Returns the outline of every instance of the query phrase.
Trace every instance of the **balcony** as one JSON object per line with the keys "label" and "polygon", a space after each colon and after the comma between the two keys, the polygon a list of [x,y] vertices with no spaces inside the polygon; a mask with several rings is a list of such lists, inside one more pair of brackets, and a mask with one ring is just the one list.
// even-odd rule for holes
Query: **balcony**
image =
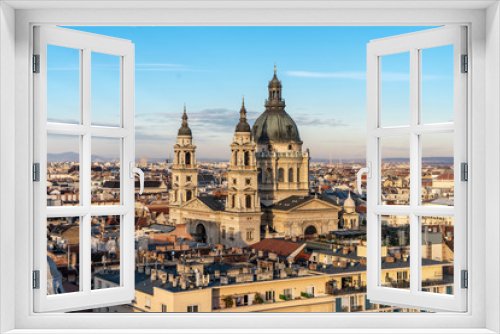
{"label": "balcony", "polygon": [[408,281],[403,280],[401,281],[387,281],[381,285],[384,287],[387,287],[405,289],[409,289],[410,287],[410,282]]}
{"label": "balcony", "polygon": [[361,312],[363,309],[362,305],[351,305],[350,310],[350,312]]}
{"label": "balcony", "polygon": [[235,312],[255,312],[270,311],[285,308],[299,307],[304,306],[324,303],[329,302],[334,303],[334,297],[330,295],[316,295],[316,296],[309,298],[298,297],[298,298],[284,300],[278,298],[276,302],[271,301],[265,301],[259,304],[254,303],[251,305],[246,305],[227,307],[222,306],[216,307],[218,306],[213,307],[213,312],[222,312],[226,313]]}
{"label": "balcony", "polygon": [[331,290],[331,295],[336,296],[353,294],[360,293],[366,293],[366,287],[345,287],[347,288],[338,289],[336,288]]}
{"label": "balcony", "polygon": [[453,277],[446,277],[446,278],[434,280],[428,280],[422,281],[422,287],[437,286],[442,286],[453,285],[454,281],[453,282]]}

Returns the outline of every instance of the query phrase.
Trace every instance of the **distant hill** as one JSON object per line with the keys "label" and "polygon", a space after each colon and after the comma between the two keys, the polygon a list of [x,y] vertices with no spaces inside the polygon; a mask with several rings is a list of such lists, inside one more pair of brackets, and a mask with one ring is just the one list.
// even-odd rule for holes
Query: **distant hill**
{"label": "distant hill", "polygon": [[[451,157],[422,157],[422,163],[431,164],[453,164],[455,158]],[[386,159],[382,159],[382,161],[390,163],[391,162],[396,163],[400,163],[409,162],[409,158],[384,158]]]}
{"label": "distant hill", "polygon": [[[65,152],[54,154],[49,153],[47,156],[47,162],[74,162],[79,161],[79,156],[77,152]],[[421,162],[428,164],[452,164],[455,158],[451,157],[423,157]],[[409,158],[386,158],[382,161],[390,163],[402,163],[409,162]],[[228,162],[230,159],[204,158],[198,158],[198,162]],[[115,161],[115,159],[109,159],[109,158],[96,155],[92,155],[91,159],[93,162],[98,161],[102,162]],[[366,159],[342,159],[342,163],[355,163],[364,164]],[[165,162],[167,158],[148,158],[148,162]],[[312,159],[312,162],[329,162],[329,159]],[[340,161],[334,158],[333,163],[337,163]],[[136,158],[136,162],[140,162],[140,159]]]}
{"label": "distant hill", "polygon": [[[79,154],[76,152],[65,152],[61,153],[48,153],[47,156],[47,162],[78,162],[79,160]],[[109,159],[109,158],[96,155],[92,155],[91,158],[92,162],[98,161],[103,162],[111,161],[115,161],[115,159]]]}

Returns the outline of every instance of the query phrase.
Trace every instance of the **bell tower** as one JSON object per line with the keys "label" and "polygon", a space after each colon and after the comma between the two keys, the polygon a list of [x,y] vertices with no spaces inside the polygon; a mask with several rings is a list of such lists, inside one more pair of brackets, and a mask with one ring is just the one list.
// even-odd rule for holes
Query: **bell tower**
{"label": "bell tower", "polygon": [[247,122],[245,104],[244,106],[244,99],[240,111],[240,119],[235,131],[233,142],[231,145],[231,157],[230,166],[228,170],[228,198],[226,207],[228,211],[241,212],[247,212],[260,211],[260,202],[257,195],[257,171],[255,154],[256,146],[251,137],[250,127]]}
{"label": "bell tower", "polygon": [[178,211],[174,208],[179,208],[181,205],[198,196],[197,178],[198,174],[195,151],[196,147],[193,143],[192,132],[188,124],[188,117],[186,111],[186,107],[184,104],[184,111],[182,117],[182,124],[178,131],[177,141],[174,147],[174,162],[172,170],[172,189],[169,195],[169,200],[171,209],[170,216],[172,221],[178,224],[182,223]]}
{"label": "bell tower", "polygon": [[240,111],[240,118],[231,145],[231,158],[228,170],[228,196],[226,202],[225,214],[221,226],[222,234],[221,242],[226,245],[233,247],[242,247],[260,241],[261,209],[258,190],[257,170],[255,152],[256,154],[256,145],[252,138],[250,126],[247,122],[244,99]]}

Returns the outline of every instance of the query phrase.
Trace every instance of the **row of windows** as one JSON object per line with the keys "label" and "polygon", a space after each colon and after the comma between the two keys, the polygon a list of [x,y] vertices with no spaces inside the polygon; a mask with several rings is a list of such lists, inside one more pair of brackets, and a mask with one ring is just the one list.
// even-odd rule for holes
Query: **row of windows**
{"label": "row of windows", "polygon": [[[191,175],[187,175],[186,177],[186,181],[188,182],[192,181],[192,177]],[[175,177],[175,181],[179,182],[177,181],[179,181],[179,177],[177,174]]]}
{"label": "row of windows", "polygon": [[[246,240],[250,241],[254,239],[254,230],[247,230],[246,233]],[[228,236],[230,240],[234,240],[234,228],[230,228],[228,234]],[[224,227],[221,232],[221,238],[224,239],[226,238],[226,230]]]}
{"label": "row of windows", "polygon": [[[248,151],[243,151],[243,162],[244,166],[250,166],[251,162],[250,156],[250,152]],[[235,151],[233,153],[233,159],[232,164],[236,166],[239,162],[238,161],[238,153],[239,152]]]}
{"label": "row of windows", "polygon": [[[269,167],[263,175],[262,169],[258,168],[258,182],[261,183],[272,183],[273,181],[273,170]],[[296,174],[297,176],[295,181],[294,178],[294,169],[289,167],[288,172],[288,181],[286,182],[300,182],[300,168],[297,168]],[[277,181],[280,182],[285,182],[285,171],[282,167],[278,169],[278,174]]]}
{"label": "row of windows", "polygon": [[[186,190],[186,196],[185,200],[186,202],[192,199],[193,197],[193,192],[190,190]],[[178,201],[179,200],[178,196],[178,192],[176,189],[174,192],[174,201]]]}
{"label": "row of windows", "polygon": [[[198,312],[198,305],[191,305],[187,307],[187,312]],[[146,305],[145,303],[146,308],[150,309],[151,307],[151,299],[149,298],[146,299]],[[167,311],[167,305],[165,304],[161,304],[161,311],[162,313],[166,313]]]}
{"label": "row of windows", "polygon": [[190,152],[186,152],[184,155],[184,161],[181,160],[181,156],[180,152],[177,152],[177,163],[188,165],[191,165],[192,163],[192,154]]}
{"label": "row of windows", "polygon": [[[252,208],[253,196],[251,195],[245,195],[245,208]],[[231,195],[231,207],[234,208],[237,206],[237,199],[236,201],[237,195]]]}

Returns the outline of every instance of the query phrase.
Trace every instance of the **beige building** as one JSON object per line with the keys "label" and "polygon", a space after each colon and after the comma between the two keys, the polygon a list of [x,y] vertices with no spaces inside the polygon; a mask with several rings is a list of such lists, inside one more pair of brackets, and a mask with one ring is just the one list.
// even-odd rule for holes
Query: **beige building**
{"label": "beige building", "polygon": [[230,247],[243,247],[260,241],[262,237],[289,237],[324,234],[339,229],[339,215],[344,215],[345,228],[356,229],[359,225],[359,214],[355,212],[355,203],[350,197],[346,202],[348,206],[344,209],[327,196],[321,195],[309,196],[309,152],[302,152],[302,144],[297,125],[285,110],[285,102],[282,96],[282,86],[277,77],[275,68],[274,75],[268,86],[268,99],[265,104],[266,109],[256,121],[251,130],[247,122],[244,101],[240,111],[240,120],[236,127],[231,147],[231,157],[227,174],[228,184],[227,199],[199,193],[196,182],[197,178],[197,170],[192,133],[188,125],[186,110],[184,109],[182,126],[179,130],[175,151],[174,165],[172,171],[172,189],[170,193],[170,222],[174,224],[186,224],[189,231],[198,242],[217,244],[223,244]]}
{"label": "beige building", "polygon": [[[136,285],[136,298],[131,304],[112,307],[101,311],[112,312],[285,312],[376,312],[401,311],[401,308],[371,304],[366,298],[366,260],[356,254],[356,250],[345,253],[342,248],[339,253],[334,253],[335,260],[330,265],[323,265],[329,254],[321,252],[318,264],[310,264],[309,267],[272,260],[258,260],[257,264],[247,263],[201,263],[196,261],[167,266],[163,269],[158,269],[139,267],[135,277]],[[450,264],[436,261],[427,260],[422,263],[423,290],[443,294],[453,294],[453,284],[443,279],[443,273]],[[395,288],[409,288],[409,262],[388,257],[384,257],[380,285]],[[119,282],[119,272],[111,271],[94,275],[94,285],[104,288],[117,286]]]}

